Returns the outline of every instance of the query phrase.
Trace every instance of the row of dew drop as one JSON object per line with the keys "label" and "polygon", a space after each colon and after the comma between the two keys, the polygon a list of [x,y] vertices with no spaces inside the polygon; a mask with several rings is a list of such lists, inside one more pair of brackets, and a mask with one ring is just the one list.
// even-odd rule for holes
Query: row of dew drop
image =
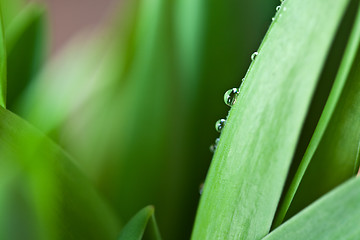
{"label": "row of dew drop", "polygon": [[[225,92],[224,96],[224,100],[225,104],[231,107],[235,104],[238,95],[239,95],[241,86],[240,88],[233,88]],[[215,124],[215,128],[217,132],[221,133],[222,129],[224,128],[226,123],[226,119],[219,119]],[[215,151],[217,146],[220,139],[218,137],[215,141],[215,143],[210,146],[210,150],[213,154]]]}
{"label": "row of dew drop", "polygon": [[[243,78],[241,84],[239,88],[232,88],[225,92],[224,96],[224,100],[225,104],[231,107],[234,105],[239,94],[242,86],[244,82],[245,78]],[[215,124],[215,130],[221,134],[221,132],[225,126],[227,120],[225,119],[219,119]],[[215,138],[215,143],[210,146],[209,148],[210,152],[214,153],[217,147],[220,140],[220,138]],[[282,4],[286,1],[284,0],[280,0],[281,4],[276,7],[276,12],[274,17],[272,17],[272,21],[274,21],[277,13],[281,10],[282,6]],[[254,52],[251,56],[251,61],[253,62],[258,55],[259,54],[258,52]],[[199,191],[200,195],[202,194],[204,185],[204,182],[202,182],[199,187]],[[286,7],[284,7],[282,11],[286,11]],[[250,70],[248,69],[247,73]]]}
{"label": "row of dew drop", "polygon": [[[282,6],[282,4],[286,1],[284,0],[280,0],[281,4],[276,7],[276,13],[274,17],[272,17],[272,21],[274,21],[277,13],[281,10]],[[286,11],[286,7],[285,8],[284,6],[283,11]]]}

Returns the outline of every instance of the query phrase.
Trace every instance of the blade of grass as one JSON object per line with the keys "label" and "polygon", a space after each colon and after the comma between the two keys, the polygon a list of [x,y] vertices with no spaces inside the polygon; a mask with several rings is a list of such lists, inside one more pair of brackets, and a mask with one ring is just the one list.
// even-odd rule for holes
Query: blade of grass
{"label": "blade of grass", "polygon": [[2,12],[3,10],[1,5],[0,7],[0,106],[5,108],[6,106],[6,98],[7,82],[6,77],[7,67],[6,48],[4,32],[4,25]]}
{"label": "blade of grass", "polygon": [[46,51],[45,10],[43,5],[30,3],[14,18],[7,28],[6,33],[7,60],[7,101],[9,109],[13,110],[18,98],[22,94],[24,90],[37,74],[44,60]]}
{"label": "blade of grass", "polygon": [[352,176],[356,173],[357,162],[358,145],[360,133],[360,126],[357,120],[360,116],[360,110],[353,106],[360,104],[360,87],[359,82],[360,72],[360,53],[359,49],[360,43],[360,8],[359,8],[356,20],[332,89],[322,114],[309,145],[282,203],[281,204],[274,222],[274,227],[279,226],[289,210],[287,218],[291,216],[334,187]]}
{"label": "blade of grass", "polygon": [[270,228],[286,177],[291,160],[293,156],[310,101],[332,40],[343,13],[349,1],[323,0],[289,0],[284,3],[275,20],[268,32],[259,50],[259,54],[250,68],[238,99],[230,113],[207,177],[199,207],[192,237],[194,239],[257,239],[266,235]]}
{"label": "blade of grass", "polygon": [[316,240],[341,239],[358,239],[360,234],[359,222],[360,208],[360,178],[353,178],[333,190],[315,202],[265,237],[264,240],[290,239],[295,240],[299,239]]}
{"label": "blade of grass", "polygon": [[324,109],[334,83],[351,34],[353,28],[353,24],[357,13],[357,0],[351,0],[344,14],[327,55],[325,64],[323,67],[314,93],[311,102],[305,121],[302,128],[300,137],[297,144],[296,151],[292,160],[292,161],[284,188],[281,201],[283,201],[284,195],[287,191],[304,155]]}
{"label": "blade of grass", "polygon": [[120,240],[161,240],[160,234],[158,229],[154,215],[154,206],[148,206],[138,212],[125,226],[121,232],[120,237],[117,239]]}
{"label": "blade of grass", "polygon": [[[14,226],[22,226],[32,236],[37,239],[116,239],[120,228],[118,220],[92,187],[88,181],[74,165],[70,157],[52,142],[21,119],[7,110],[0,108],[0,172],[0,195],[1,209],[6,209],[6,214],[1,214],[0,219],[1,225],[5,230],[0,232],[6,236],[0,239],[20,239],[15,236],[23,235]],[[7,218],[15,219],[7,222]],[[17,211],[23,207],[23,211]],[[20,223],[14,225],[11,223]]]}

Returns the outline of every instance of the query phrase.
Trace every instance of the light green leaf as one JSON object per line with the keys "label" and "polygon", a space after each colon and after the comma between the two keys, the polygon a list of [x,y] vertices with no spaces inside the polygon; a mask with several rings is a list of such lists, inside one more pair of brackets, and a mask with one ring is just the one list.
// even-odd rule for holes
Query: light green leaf
{"label": "light green leaf", "polygon": [[357,157],[360,138],[360,125],[357,120],[360,116],[360,109],[357,107],[360,103],[360,86],[359,82],[360,74],[360,53],[359,49],[360,43],[360,11],[358,11],[357,18],[339,69],[332,89],[316,129],[297,171],[278,211],[279,211],[274,223],[275,227],[281,224],[289,208],[288,217],[293,215],[330,190],[355,174],[358,166]]}
{"label": "light green leaf", "polygon": [[328,51],[340,20],[349,1],[325,0],[290,0],[284,2],[266,36],[259,50],[259,54],[251,66],[236,103],[230,112],[205,183],[203,195],[199,207],[192,237],[194,239],[257,239],[266,235],[270,229],[290,165],[311,99],[313,93]]}
{"label": "light green leaf", "polygon": [[22,10],[18,14],[11,22],[6,29],[6,39],[7,57],[8,61],[7,66],[7,101],[9,109],[13,109],[16,102],[32,79],[36,76],[43,62],[47,47],[46,48],[45,14],[45,10],[42,5],[30,3]]}
{"label": "light green leaf", "polygon": [[0,208],[4,210],[0,216],[0,239],[70,239],[116,239],[120,228],[119,222],[108,207],[98,195],[89,182],[75,166],[69,156],[57,146],[44,136],[18,117],[7,110],[0,108],[0,202]]}
{"label": "light green leaf", "polygon": [[360,178],[353,178],[330,192],[289,220],[264,238],[264,240],[285,240],[289,239],[294,240],[301,240],[305,239],[310,240],[328,240],[345,239],[349,240],[354,239],[359,239],[360,233],[359,223],[360,207]]}
{"label": "light green leaf", "polygon": [[148,240],[161,240],[160,234],[157,226],[154,214],[154,206],[148,206],[143,209],[136,214],[125,226],[122,231],[118,240],[143,240],[141,239]]}
{"label": "light green leaf", "polygon": [[5,29],[6,32],[7,27],[12,21],[15,17],[21,10],[25,5],[25,0],[0,0],[0,4],[3,18]]}

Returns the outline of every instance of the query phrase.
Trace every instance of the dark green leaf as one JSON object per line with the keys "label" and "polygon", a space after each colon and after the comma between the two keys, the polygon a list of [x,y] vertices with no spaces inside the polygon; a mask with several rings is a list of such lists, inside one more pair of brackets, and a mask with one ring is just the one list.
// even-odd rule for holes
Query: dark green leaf
{"label": "dark green leaf", "polygon": [[13,109],[16,102],[30,82],[38,73],[44,59],[46,50],[45,23],[45,13],[43,5],[29,3],[22,11],[21,10],[18,14],[10,23],[6,30],[6,39],[7,57],[8,61],[7,66],[7,101],[9,109]]}
{"label": "dark green leaf", "polygon": [[4,25],[3,20],[2,9],[0,9],[1,10],[0,15],[1,13],[0,20],[0,106],[2,107],[6,107],[6,96],[7,84],[6,75],[7,69],[6,46],[4,32]]}

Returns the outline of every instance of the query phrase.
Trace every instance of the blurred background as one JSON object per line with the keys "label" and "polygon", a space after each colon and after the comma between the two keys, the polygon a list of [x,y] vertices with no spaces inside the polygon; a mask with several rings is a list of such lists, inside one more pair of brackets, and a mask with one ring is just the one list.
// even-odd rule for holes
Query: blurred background
{"label": "blurred background", "polygon": [[[257,50],[275,13],[275,7],[281,3],[277,0],[230,0],[226,1],[210,0],[51,0],[35,1],[42,4],[28,5],[22,0],[1,0],[3,4],[5,28],[8,40],[8,89],[7,104],[9,109],[25,119],[48,136],[70,155],[75,164],[88,179],[119,221],[124,224],[140,209],[151,204],[155,206],[155,213],[163,239],[189,239],[199,198],[199,185],[204,181],[212,156],[209,147],[219,135],[213,127],[218,119],[226,117],[229,107],[224,104],[223,95],[230,88],[239,87],[249,65],[251,54]],[[82,218],[97,220],[93,216],[79,211],[78,218],[69,217],[87,234]],[[56,221],[68,222],[68,216],[61,216]],[[35,171],[28,174],[29,178],[39,178]],[[58,213],[66,203],[60,202]],[[71,193],[82,194],[75,189]],[[48,201],[42,196],[42,202]]]}
{"label": "blurred background", "polygon": [[121,0],[46,0],[27,0],[30,2],[39,2],[43,3],[47,6],[49,19],[51,28],[51,33],[52,43],[51,45],[53,53],[60,48],[77,33],[82,30],[95,27],[101,27],[101,25],[105,25],[111,14],[115,12],[113,8],[117,8],[121,4]]}

